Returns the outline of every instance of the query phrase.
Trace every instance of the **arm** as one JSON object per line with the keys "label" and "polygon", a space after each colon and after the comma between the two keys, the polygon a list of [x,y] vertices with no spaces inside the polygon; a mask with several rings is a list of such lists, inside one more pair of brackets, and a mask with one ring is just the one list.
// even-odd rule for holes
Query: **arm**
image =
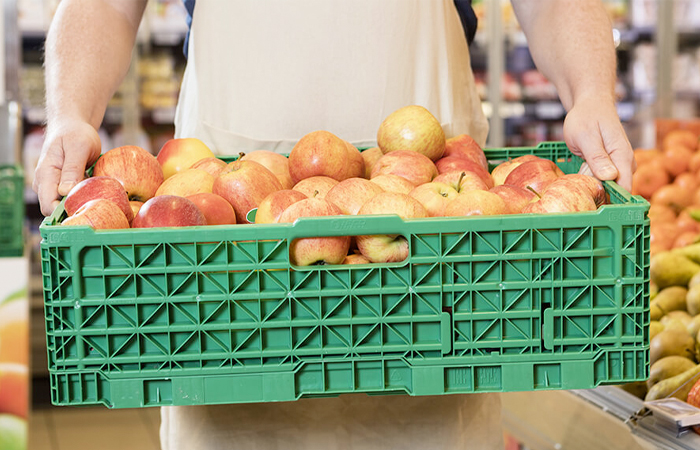
{"label": "arm", "polygon": [[631,189],[631,180],[634,164],[632,149],[618,117],[615,104],[616,58],[610,21],[600,0],[512,0],[514,10],[528,40],[533,58],[539,70],[554,83],[567,114],[564,124],[564,137],[570,149],[575,153],[584,157],[594,175],[603,180],[615,179],[623,188]]}
{"label": "arm", "polygon": [[95,161],[100,153],[100,142],[97,131],[101,123],[108,103],[124,77],[128,69],[137,31],[147,0],[62,0],[47,34],[45,56],[46,104],[47,115],[46,138],[35,174],[34,187],[38,194],[42,212],[49,215],[56,206],[59,195],[66,195],[73,186],[82,179],[86,165]]}

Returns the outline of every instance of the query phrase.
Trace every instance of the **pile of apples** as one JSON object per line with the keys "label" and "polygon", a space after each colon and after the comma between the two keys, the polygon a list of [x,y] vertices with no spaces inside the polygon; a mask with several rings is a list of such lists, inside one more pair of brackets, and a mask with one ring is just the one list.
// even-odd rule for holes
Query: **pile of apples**
{"label": "pile of apples", "polygon": [[[608,201],[601,181],[587,175],[565,174],[552,161],[532,155],[521,156],[496,165],[491,172],[484,152],[472,138],[465,134],[447,139],[438,120],[426,108],[412,105],[394,111],[381,122],[377,135],[378,146],[361,152],[347,141],[325,130],[314,131],[300,138],[287,157],[267,150],[252,151],[229,163],[222,161],[202,142],[193,138],[173,139],[165,143],[156,157],[136,146],[125,146],[108,150],[97,162],[92,176],[75,186],[65,199],[64,206],[67,216],[62,225],[88,225],[96,229],[200,226],[207,225],[291,223],[302,217],[349,215],[393,214],[408,219],[435,217],[592,211]],[[408,242],[400,235],[368,235],[302,238],[294,240],[289,251],[292,261],[296,265],[391,262],[403,261],[408,255]]]}

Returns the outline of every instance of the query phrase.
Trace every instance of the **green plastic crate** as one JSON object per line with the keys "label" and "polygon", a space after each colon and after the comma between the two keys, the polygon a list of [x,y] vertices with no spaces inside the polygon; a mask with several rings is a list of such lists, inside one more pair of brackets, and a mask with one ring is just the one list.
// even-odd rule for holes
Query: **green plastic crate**
{"label": "green plastic crate", "polygon": [[24,179],[22,167],[13,165],[0,165],[0,257],[9,257],[22,256],[24,248],[24,220],[25,214],[24,191]]}
{"label": "green plastic crate", "polygon": [[[614,183],[604,183],[613,203],[587,213],[402,220],[396,216],[326,217],[300,220],[294,224],[220,226],[189,228],[94,231],[86,227],[55,227],[64,214],[61,207],[40,226],[47,343],[53,404],[62,405],[103,404],[112,408],[281,401],[354,392],[421,395],[587,388],[648,378],[649,270],[649,205],[642,197],[631,196]],[[410,257],[403,263],[292,268],[288,256],[289,243],[297,237],[400,233],[410,238]],[[543,143],[539,147],[486,150],[491,162],[530,153],[553,159],[568,173],[582,164],[562,143]]]}

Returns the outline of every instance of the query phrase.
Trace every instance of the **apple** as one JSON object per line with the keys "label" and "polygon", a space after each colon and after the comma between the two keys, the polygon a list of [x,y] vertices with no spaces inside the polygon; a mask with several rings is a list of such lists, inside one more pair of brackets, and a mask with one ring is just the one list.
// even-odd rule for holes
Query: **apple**
{"label": "apple", "polygon": [[93,176],[106,176],[114,178],[122,184],[130,200],[146,201],[155,195],[156,191],[164,179],[162,168],[154,156],[142,148],[135,146],[128,145],[110,149],[99,158],[94,167]]}
{"label": "apple", "polygon": [[[375,263],[384,262],[399,262],[405,260],[409,253],[409,245],[406,237],[399,234],[391,234],[389,235],[366,235],[356,236],[358,250],[371,262]],[[409,195],[392,192],[382,192],[371,199],[360,208],[357,215],[394,214],[404,219],[423,218],[429,217],[428,211],[415,199]]]}
{"label": "apple", "polygon": [[432,182],[438,182],[447,184],[458,192],[462,192],[475,189],[484,190],[490,189],[480,176],[474,172],[466,171],[453,171],[443,173],[434,178]]}
{"label": "apple", "polygon": [[373,147],[365,150],[361,152],[361,156],[363,157],[365,165],[365,171],[364,178],[371,179],[371,172],[378,159],[384,154],[379,147]]}
{"label": "apple", "polygon": [[376,163],[371,174],[372,179],[380,175],[387,174],[392,174],[404,177],[415,186],[429,182],[438,174],[436,166],[429,158],[422,154],[414,151],[404,150],[397,150],[384,154]]}
{"label": "apple", "polygon": [[348,255],[347,255],[343,261],[342,264],[346,265],[363,264],[367,264],[371,263],[371,261],[361,254],[357,253],[353,253]]}
{"label": "apple", "polygon": [[641,196],[648,200],[651,199],[652,195],[662,187],[668,185],[671,180],[670,176],[666,171],[666,170],[653,164],[645,164],[637,168],[632,177],[632,194]]}
{"label": "apple", "polygon": [[194,163],[190,168],[193,169],[200,169],[206,171],[214,177],[218,176],[223,170],[227,164],[226,162],[216,157],[208,157],[200,160]]}
{"label": "apple", "polygon": [[339,207],[342,213],[348,215],[356,215],[363,204],[378,194],[384,191],[380,186],[370,181],[363,178],[350,178],[340,182],[330,189],[324,198]]}
{"label": "apple", "polygon": [[215,178],[209,173],[201,169],[186,169],[176,173],[164,181],[160,186],[156,192],[156,196],[165,195],[175,195],[183,197],[206,192],[211,194]]}
{"label": "apple", "polygon": [[247,218],[248,213],[253,209],[257,208],[261,201],[271,193],[282,189],[282,185],[274,174],[262,165],[254,161],[233,161],[228,164],[224,170],[214,181],[212,192],[226,199],[233,207],[236,214],[236,221],[240,224],[250,223]]}
{"label": "apple", "polygon": [[130,223],[134,217],[127,194],[123,186],[114,178],[103,176],[97,176],[84,179],[73,187],[66,197],[64,204],[64,208],[68,216],[75,214],[82,205],[91,200],[98,199],[105,199],[110,200],[119,206]]}
{"label": "apple", "polygon": [[277,223],[280,216],[288,207],[297,202],[309,197],[302,192],[290,189],[283,189],[270,194],[261,201],[257,209],[255,220],[255,224],[272,223]]}
{"label": "apple", "polygon": [[236,218],[234,209],[227,200],[220,196],[209,192],[203,192],[187,196],[186,198],[191,201],[197,206],[204,216],[207,225],[219,225],[236,224]]}
{"label": "apple", "polygon": [[144,202],[132,200],[133,201],[129,201],[129,204],[131,209],[133,213],[133,216],[134,218],[140,209]]}
{"label": "apple", "polygon": [[163,195],[154,197],[145,202],[132,222],[132,228],[173,227],[196,226],[202,226],[207,224],[204,214],[200,210],[195,203],[184,197],[169,195]]}
{"label": "apple", "polygon": [[652,194],[650,201],[653,204],[661,204],[669,206],[674,209],[678,213],[693,203],[693,193],[685,190],[680,186],[673,184],[669,184],[661,187]]}
{"label": "apple", "polygon": [[488,171],[489,168],[487,159],[483,150],[476,142],[473,138],[466,134],[462,134],[448,139],[446,141],[445,151],[442,157],[458,157],[470,160],[478,164],[486,170]]}
{"label": "apple", "polygon": [[164,143],[157,155],[157,160],[162,168],[165,180],[176,173],[190,168],[194,164],[202,159],[215,157],[215,154],[200,140],[196,138],[173,138]]}
{"label": "apple", "polygon": [[583,187],[588,191],[595,202],[596,206],[600,206],[608,202],[608,196],[602,182],[593,176],[582,174],[564,174],[556,180],[557,183],[567,181],[571,181]]}
{"label": "apple", "polygon": [[569,212],[592,211],[597,209],[596,204],[587,188],[569,180],[560,180],[549,184],[542,193],[539,199],[526,205],[521,212],[526,213],[537,213],[541,214],[548,213]]}
{"label": "apple", "polygon": [[[341,264],[348,253],[350,245],[350,236],[332,236],[330,237],[310,237],[295,239],[290,245],[290,260],[292,264],[303,266],[322,264]],[[292,223],[302,217],[312,217],[341,215],[340,209],[326,200],[315,198],[307,198],[294,203],[283,212],[279,218],[279,223]]]}
{"label": "apple", "polygon": [[[357,149],[346,141],[327,131],[319,130],[304,135],[294,146],[289,155],[289,172],[294,183],[313,176],[326,176],[341,181],[347,178],[364,175],[364,160]],[[361,163],[362,171],[358,170]]]}
{"label": "apple", "polygon": [[490,173],[479,164],[474,162],[474,161],[456,156],[448,156],[440,159],[435,164],[439,174],[457,171],[472,172],[478,175],[486,185],[488,189],[494,186],[494,182]]}
{"label": "apple", "polygon": [[490,189],[489,191],[496,194],[501,197],[504,201],[510,214],[516,214],[521,212],[526,205],[538,199],[537,195],[532,190],[510,185],[499,185]]}
{"label": "apple", "polygon": [[445,183],[437,182],[433,181],[416,187],[408,194],[412,197],[419,201],[425,208],[431,217],[444,216],[446,205],[459,195],[457,190],[451,186]]}
{"label": "apple", "polygon": [[504,200],[498,195],[489,191],[481,190],[473,190],[462,192],[446,205],[444,216],[493,215],[509,214],[509,210]]}
{"label": "apple", "polygon": [[323,199],[331,189],[339,183],[338,181],[330,177],[324,176],[314,176],[304,179],[295,184],[292,189],[300,192],[311,198],[316,198]]}
{"label": "apple", "polygon": [[541,194],[547,185],[564,174],[553,161],[541,158],[538,159],[525,162],[514,168],[508,175],[505,180],[504,184],[514,185],[524,188],[530,188]]}
{"label": "apple", "polygon": [[496,186],[504,184],[505,180],[510,172],[517,167],[525,162],[532,161],[540,159],[540,158],[534,155],[528,154],[529,155],[524,155],[509,160],[499,164],[490,172],[494,181],[494,185]]}
{"label": "apple", "polygon": [[422,154],[431,160],[436,161],[444,155],[446,141],[445,134],[439,121],[424,107],[417,105],[409,105],[393,112],[383,120],[379,127],[377,135],[377,143],[385,155],[394,151],[410,151]]}
{"label": "apple", "polygon": [[61,225],[87,225],[95,229],[122,229],[129,228],[129,223],[123,211],[117,204],[110,200],[106,199],[94,199],[86,202],[71,216],[63,221]]}
{"label": "apple", "polygon": [[260,163],[273,173],[278,179],[284,189],[291,189],[295,183],[292,179],[289,170],[289,161],[287,157],[279,153],[267,150],[255,150],[243,155],[240,159],[243,160],[251,160]]}
{"label": "apple", "polygon": [[403,177],[391,174],[386,174],[380,175],[371,178],[370,181],[381,187],[384,191],[404,194],[408,194],[415,188],[414,184]]}

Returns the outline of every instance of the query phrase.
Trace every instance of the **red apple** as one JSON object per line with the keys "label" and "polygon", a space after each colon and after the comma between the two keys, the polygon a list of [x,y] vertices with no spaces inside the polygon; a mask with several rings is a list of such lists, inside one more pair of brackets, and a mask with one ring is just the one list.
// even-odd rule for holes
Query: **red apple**
{"label": "red apple", "polygon": [[[341,264],[348,253],[350,245],[350,236],[333,236],[331,237],[308,237],[296,239],[290,244],[290,260],[292,264],[303,266],[322,264]],[[279,218],[279,223],[292,223],[302,217],[332,216],[341,214],[339,208],[326,200],[315,198],[307,198],[294,203],[287,208]]]}
{"label": "red apple", "polygon": [[94,167],[93,176],[106,176],[114,178],[122,184],[130,200],[146,201],[155,195],[156,191],[164,179],[162,168],[155,157],[140,147],[128,145],[111,149],[99,158]]}
{"label": "red apple", "polygon": [[224,170],[214,181],[212,192],[226,199],[233,207],[236,214],[236,221],[240,224],[250,223],[247,218],[248,213],[259,206],[261,201],[271,193],[282,189],[280,182],[274,174],[259,163],[252,161],[234,161],[226,165]]}
{"label": "red apple", "polygon": [[350,178],[340,182],[329,190],[325,197],[325,199],[339,207],[342,213],[348,215],[356,215],[359,210],[364,203],[383,191],[380,186],[370,181],[363,178]]}
{"label": "red apple", "polygon": [[593,176],[582,174],[564,174],[556,181],[570,180],[582,186],[590,193],[597,206],[600,206],[608,202],[608,196],[602,182]]}
{"label": "red apple", "polygon": [[490,189],[489,191],[498,195],[504,200],[507,205],[508,213],[513,214],[517,214],[521,212],[524,207],[533,201],[537,201],[537,196],[532,190],[510,185],[499,185]]}
{"label": "red apple", "polygon": [[536,160],[528,161],[519,165],[510,172],[506,178],[504,184],[512,185],[524,188],[530,188],[541,194],[547,185],[564,174],[552,161],[540,157]]}
{"label": "red apple", "polygon": [[194,203],[204,215],[207,225],[219,225],[236,224],[236,218],[234,209],[227,200],[220,196],[209,192],[202,192],[185,197]]}
{"label": "red apple", "polygon": [[211,174],[204,170],[191,168],[180,171],[165,180],[160,186],[156,192],[156,196],[165,195],[175,195],[185,197],[199,193],[211,193],[215,178]]}
{"label": "red apple", "polygon": [[358,148],[349,142],[345,141],[347,149],[347,171],[345,179],[352,178],[364,178],[366,170],[365,167],[365,160]]}
{"label": "red apple", "polygon": [[449,157],[444,157],[439,160],[435,164],[439,174],[457,171],[472,172],[478,175],[486,185],[489,188],[493,187],[494,183],[490,173],[479,164],[467,159],[456,156],[447,156]]}
{"label": "red apple", "polygon": [[[383,262],[399,262],[405,260],[410,252],[407,238],[399,234],[389,235],[368,235],[356,236],[356,240],[359,251],[369,260],[374,263]],[[384,192],[377,195],[364,204],[357,215],[390,214],[395,214],[404,219],[429,217],[428,211],[416,200],[408,195],[391,192]]]}
{"label": "red apple", "polygon": [[343,264],[347,265],[360,264],[367,264],[372,263],[366,257],[361,254],[355,253],[346,256],[342,263]]}
{"label": "red apple", "polygon": [[451,216],[491,215],[499,215],[509,213],[508,208],[504,200],[498,194],[483,190],[472,190],[461,193],[446,206],[444,216]]}
{"label": "red apple", "polygon": [[525,162],[532,161],[540,158],[534,155],[528,154],[508,160],[496,166],[491,172],[492,177],[494,181],[494,185],[496,186],[504,184],[506,178],[511,171],[517,167]]}
{"label": "red apple", "polygon": [[133,216],[134,218],[140,209],[144,202],[138,201],[129,201],[129,204],[131,209],[133,213]]}
{"label": "red apple", "polygon": [[173,227],[196,226],[201,226],[207,224],[204,214],[199,209],[192,201],[186,198],[172,195],[163,195],[154,197],[145,202],[132,222],[132,228]]}
{"label": "red apple", "polygon": [[448,139],[446,141],[445,151],[442,157],[449,157],[451,156],[458,157],[470,160],[478,164],[488,171],[489,168],[487,159],[483,150],[476,142],[473,138],[466,134],[462,134]]}
{"label": "red apple", "polygon": [[[338,181],[355,176],[361,176],[364,172],[364,160],[356,148],[337,136],[327,131],[319,130],[310,133],[301,138],[292,149],[289,156],[289,170],[292,180],[296,183],[306,178],[317,176],[327,176]],[[362,171],[358,170],[359,161],[356,156],[360,156]],[[360,174],[354,174],[356,170]]]}
{"label": "red apple", "polygon": [[190,168],[193,169],[200,169],[206,171],[214,177],[218,176],[223,170],[227,164],[226,162],[216,157],[208,157],[200,160],[194,163]]}
{"label": "red apple", "polygon": [[376,163],[371,174],[372,179],[380,175],[387,174],[392,174],[404,177],[409,181],[416,186],[429,182],[438,174],[436,166],[429,158],[422,154],[414,151],[404,150],[397,150],[384,154]]}
{"label": "red apple", "polygon": [[330,177],[324,176],[313,176],[304,179],[295,184],[292,189],[300,192],[311,198],[323,199],[331,189],[339,183],[338,181]]}
{"label": "red apple", "polygon": [[458,193],[476,189],[483,190],[487,190],[489,189],[487,185],[479,175],[474,172],[466,171],[453,171],[443,173],[434,178],[432,182],[438,182],[447,184],[457,191]]}
{"label": "red apple", "polygon": [[158,153],[157,160],[162,167],[164,178],[167,179],[176,173],[189,168],[198,161],[207,158],[215,157],[215,155],[201,140],[194,138],[175,138],[167,140]]}
{"label": "red apple", "polygon": [[279,153],[267,150],[255,150],[243,155],[240,159],[243,160],[251,160],[260,163],[273,173],[278,179],[284,189],[291,189],[294,184],[289,171],[289,161],[287,157]]}
{"label": "red apple", "polygon": [[302,192],[289,189],[283,189],[270,194],[261,201],[257,209],[255,220],[255,224],[272,223],[277,223],[280,216],[289,206],[308,197]]}
{"label": "red apple", "polygon": [[123,186],[116,180],[110,177],[102,176],[98,176],[85,179],[74,186],[65,198],[64,206],[66,213],[70,216],[76,213],[80,207],[90,200],[101,199],[105,199],[110,200],[119,206],[128,221],[131,222],[134,216],[130,206],[127,194]]}
{"label": "red apple", "polygon": [[568,180],[558,181],[549,184],[543,192],[538,200],[530,203],[523,208],[522,213],[538,213],[542,214],[547,213],[590,211],[594,211],[597,207],[589,191],[575,182]]}
{"label": "red apple", "polygon": [[62,224],[67,226],[74,225],[87,225],[95,229],[122,229],[129,228],[129,222],[124,214],[123,210],[115,203],[110,200],[104,199],[96,199],[85,202],[74,214],[63,221]]}
{"label": "red apple", "polygon": [[409,195],[419,201],[425,208],[431,217],[442,216],[448,203],[459,195],[456,189],[445,183],[437,182],[432,182],[423,184],[413,189]]}
{"label": "red apple", "polygon": [[411,105],[399,109],[393,112],[382,121],[378,130],[377,139],[378,145],[384,154],[399,150],[418,152],[433,161],[438,160],[443,154],[445,150],[445,134],[439,121],[424,107],[416,105]]}
{"label": "red apple", "polygon": [[403,177],[391,174],[385,174],[372,177],[370,181],[376,184],[387,192],[392,192],[404,194],[409,194],[415,187],[415,185]]}
{"label": "red apple", "polygon": [[364,178],[371,179],[371,172],[377,160],[383,156],[383,153],[379,147],[372,147],[361,152],[365,163],[365,171]]}

